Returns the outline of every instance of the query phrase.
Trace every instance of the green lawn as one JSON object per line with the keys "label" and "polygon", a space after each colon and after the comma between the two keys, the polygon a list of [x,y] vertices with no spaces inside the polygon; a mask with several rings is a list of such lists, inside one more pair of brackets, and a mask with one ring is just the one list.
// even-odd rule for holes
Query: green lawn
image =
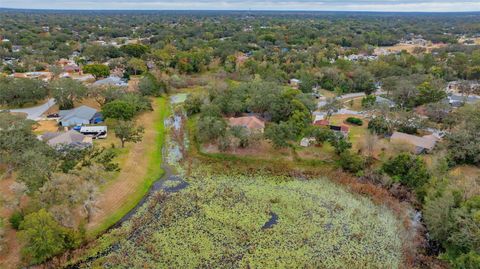
{"label": "green lawn", "polygon": [[[138,184],[137,189],[135,189],[129,200],[124,202],[122,206],[112,214],[109,215],[101,224],[96,226],[93,230],[88,231],[87,237],[91,239],[99,235],[118,221],[139,203],[139,202],[148,191],[153,183],[161,177],[164,171],[161,167],[162,159],[162,148],[165,141],[165,137],[166,129],[165,131],[164,121],[170,112],[170,106],[167,97],[157,98],[157,105],[159,116],[154,124],[154,127],[158,134],[155,141],[155,144],[151,145],[146,155],[149,161],[148,160],[147,174],[141,180],[142,184]],[[119,157],[121,159],[128,158],[128,151],[125,149],[118,149],[121,153]],[[109,186],[105,186],[101,188],[104,189]]]}

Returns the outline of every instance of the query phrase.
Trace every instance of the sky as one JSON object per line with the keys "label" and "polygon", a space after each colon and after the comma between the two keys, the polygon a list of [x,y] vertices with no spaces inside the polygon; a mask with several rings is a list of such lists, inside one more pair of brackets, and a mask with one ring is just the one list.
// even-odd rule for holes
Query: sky
{"label": "sky", "polygon": [[42,9],[113,9],[136,10],[298,10],[321,11],[384,11],[407,12],[451,12],[480,11],[480,0],[382,0],[384,1],[376,0],[223,0],[219,1],[209,0],[0,0],[0,7],[9,8]]}

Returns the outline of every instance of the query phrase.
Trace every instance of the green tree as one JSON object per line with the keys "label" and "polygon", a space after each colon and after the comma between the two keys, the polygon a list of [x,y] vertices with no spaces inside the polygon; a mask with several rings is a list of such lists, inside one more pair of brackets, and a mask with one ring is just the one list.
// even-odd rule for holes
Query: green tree
{"label": "green tree", "polygon": [[310,136],[314,137],[316,141],[317,145],[321,145],[324,143],[329,141],[333,139],[335,135],[333,131],[328,128],[326,128],[314,126],[310,132]]}
{"label": "green tree", "polygon": [[128,61],[127,66],[132,70],[134,75],[142,74],[148,71],[148,69],[146,63],[141,59],[137,58],[133,58]]}
{"label": "green tree", "polygon": [[184,107],[186,111],[189,116],[199,113],[201,110],[201,108],[204,103],[204,97],[199,94],[190,94],[187,98],[184,104]]}
{"label": "green tree", "polygon": [[79,102],[85,97],[87,93],[87,89],[81,82],[68,78],[61,78],[63,79],[56,80],[49,85],[53,97],[58,105],[59,105],[60,109],[70,109],[74,108],[75,102]]}
{"label": "green tree", "polygon": [[416,105],[421,105],[429,103],[433,103],[441,101],[446,98],[447,95],[443,88],[445,88],[444,87],[443,83],[437,82],[431,82],[427,81],[417,86],[419,93],[417,97]]}
{"label": "green tree", "polygon": [[339,100],[335,98],[328,98],[324,106],[321,107],[321,110],[326,112],[326,117],[324,117],[328,120],[334,113],[339,111],[343,106],[343,105],[340,100]]}
{"label": "green tree", "polygon": [[120,50],[124,53],[130,56],[130,57],[139,58],[149,51],[149,47],[141,44],[129,44],[121,47]]}
{"label": "green tree", "polygon": [[449,154],[451,160],[458,164],[470,164],[480,166],[480,136],[478,135],[480,131],[480,105],[473,106],[467,106],[456,112],[459,119],[456,125],[446,137],[447,143],[447,147]]}
{"label": "green tree", "polygon": [[0,112],[0,164],[6,168],[2,176],[7,175],[15,171],[18,172],[17,179],[25,183],[28,187],[30,191],[34,191],[40,187],[49,177],[54,167],[53,157],[55,154],[54,150],[46,144],[37,139],[36,135],[32,131],[33,121],[24,119],[22,116],[14,115],[4,112]]}
{"label": "green tree", "polygon": [[136,110],[135,106],[128,102],[123,100],[115,100],[113,101],[108,103],[103,106],[102,109],[103,116],[106,118],[118,119],[123,120],[131,120],[135,115],[137,111]]}
{"label": "green tree", "polygon": [[401,153],[395,157],[391,158],[383,164],[382,168],[384,172],[390,176],[396,181],[401,183],[406,186],[417,190],[422,187],[428,182],[430,176],[425,163],[421,158],[407,153]]}
{"label": "green tree", "polygon": [[23,244],[22,253],[23,257],[28,261],[34,264],[40,263],[53,256],[58,254],[67,249],[76,247],[79,243],[78,236],[72,231],[58,224],[52,216],[45,209],[41,209],[40,211],[27,215],[22,223],[20,227],[19,237]]}
{"label": "green tree", "polygon": [[130,121],[125,121],[121,120],[116,123],[116,124],[114,128],[115,135],[121,142],[122,147],[123,149],[126,142],[131,142],[136,143],[141,141],[143,136],[144,130],[143,126],[137,127],[134,122]]}
{"label": "green tree", "polygon": [[334,138],[329,141],[335,149],[335,153],[339,155],[340,155],[352,147],[352,143],[348,141],[344,138],[338,135],[337,134]]}
{"label": "green tree", "polygon": [[374,92],[375,90],[375,82],[374,78],[372,74],[366,70],[358,68],[357,67],[352,74],[352,78],[354,90],[356,92],[365,92],[366,96]]}
{"label": "green tree", "polygon": [[292,131],[292,127],[289,123],[285,122],[281,122],[279,123],[273,123],[269,124],[265,130],[265,137],[267,138],[273,143],[274,147],[279,148],[283,148],[287,147],[291,145],[292,144],[288,143],[296,138]]}
{"label": "green tree", "polygon": [[12,106],[22,106],[29,103],[36,103],[46,98],[48,94],[48,90],[43,82],[39,80],[20,78],[15,79],[5,78],[0,78],[0,104]]}
{"label": "green tree", "polygon": [[107,65],[99,64],[88,64],[90,65],[85,65],[82,69],[84,73],[93,75],[95,78],[96,79],[103,77],[108,77],[110,74],[110,69]]}
{"label": "green tree", "polygon": [[164,93],[165,93],[165,89],[166,87],[165,83],[161,82],[158,81],[152,74],[148,73],[140,80],[138,87],[139,87],[139,89],[140,93],[145,96],[153,96],[157,97]]}
{"label": "green tree", "polygon": [[369,121],[368,125],[368,129],[373,133],[380,135],[388,135],[392,133],[393,132],[393,128],[389,121],[384,117],[380,116],[377,116]]}
{"label": "green tree", "polygon": [[224,119],[220,117],[204,116],[202,115],[199,119],[197,126],[197,136],[200,142],[209,142],[217,139],[223,136],[225,136],[226,130],[227,125]]}

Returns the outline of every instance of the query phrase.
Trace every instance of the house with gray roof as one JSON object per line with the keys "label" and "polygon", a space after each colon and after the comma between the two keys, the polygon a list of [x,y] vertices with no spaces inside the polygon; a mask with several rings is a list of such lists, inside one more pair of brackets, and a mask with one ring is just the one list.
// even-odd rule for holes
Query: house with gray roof
{"label": "house with gray roof", "polygon": [[465,104],[473,104],[480,101],[480,97],[473,95],[469,96],[465,96],[456,94],[452,94],[447,97],[447,99],[449,104],[454,107],[460,107],[464,105]]}
{"label": "house with gray roof", "polygon": [[69,110],[60,110],[59,115],[60,117],[59,122],[61,126],[68,127],[79,125],[83,125],[90,124],[95,115],[96,115],[97,111],[96,109],[86,106],[82,105],[82,106]]}
{"label": "house with gray roof", "polygon": [[407,144],[413,147],[413,150],[415,154],[427,153],[432,151],[436,145],[439,140],[439,138],[434,135],[428,135],[421,137],[400,132],[394,132],[390,138],[391,143]]}
{"label": "house with gray roof", "polygon": [[109,76],[109,77],[97,81],[92,84],[92,86],[98,87],[103,86],[113,86],[122,87],[126,87],[129,85],[124,80],[119,77],[115,76]]}
{"label": "house with gray roof", "polygon": [[50,146],[58,150],[61,150],[67,148],[83,149],[92,146],[93,142],[91,137],[86,136],[76,131],[72,130],[65,132],[52,132],[46,133],[39,138]]}

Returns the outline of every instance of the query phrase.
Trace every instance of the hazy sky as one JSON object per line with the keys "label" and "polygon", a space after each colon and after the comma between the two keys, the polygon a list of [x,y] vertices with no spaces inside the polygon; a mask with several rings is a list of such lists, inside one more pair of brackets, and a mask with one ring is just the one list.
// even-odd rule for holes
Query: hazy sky
{"label": "hazy sky", "polygon": [[194,10],[198,9],[217,10],[295,10],[328,10],[351,11],[417,11],[421,12],[434,11],[480,11],[480,0],[467,0],[463,1],[449,0],[385,0],[381,1],[377,0],[224,0],[220,1],[206,0],[93,0],[0,0],[0,7],[18,8],[65,9],[171,9]]}

